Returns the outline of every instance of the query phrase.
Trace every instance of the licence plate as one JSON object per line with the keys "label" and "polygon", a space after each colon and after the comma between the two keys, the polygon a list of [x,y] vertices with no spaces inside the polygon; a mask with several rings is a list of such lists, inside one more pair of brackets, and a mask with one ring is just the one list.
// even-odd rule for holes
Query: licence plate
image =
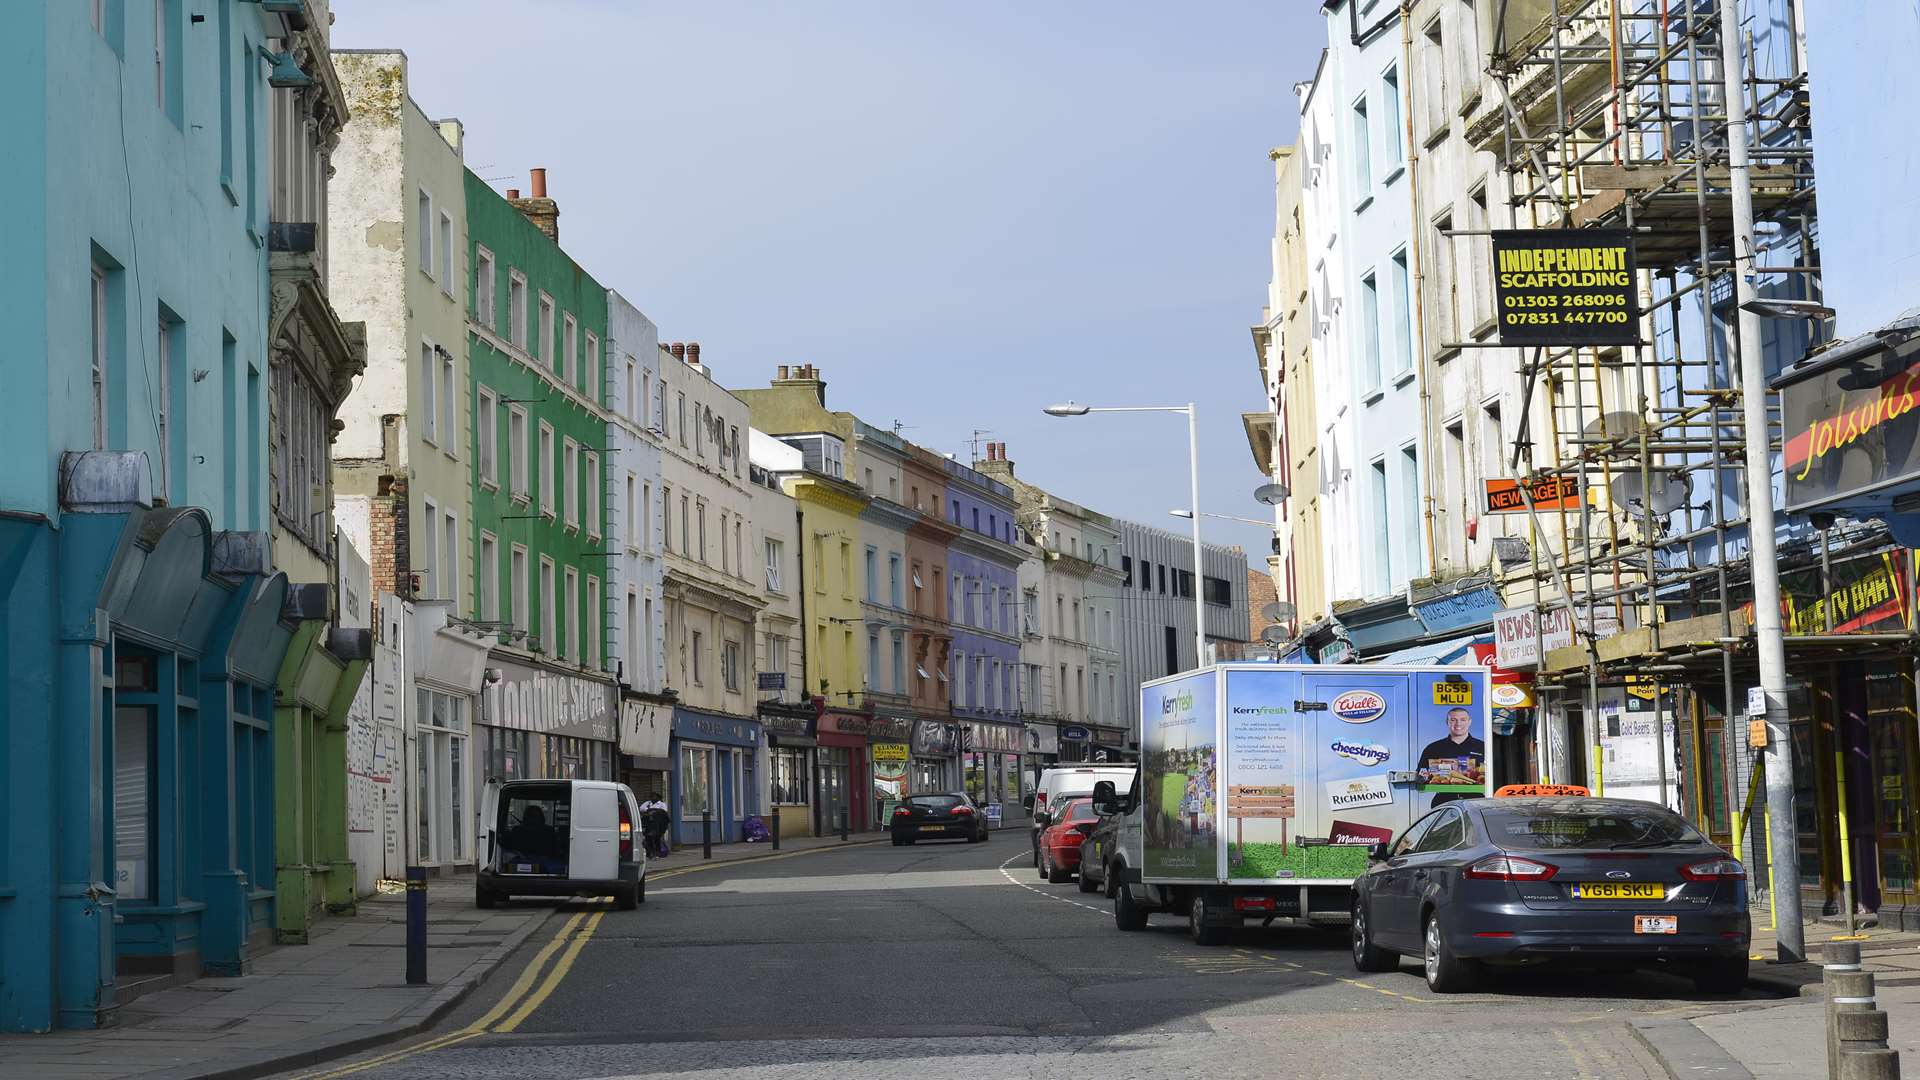
{"label": "licence plate", "polygon": [[1634,933],[1639,934],[1677,934],[1677,916],[1656,916],[1636,915],[1634,923]]}
{"label": "licence plate", "polygon": [[946,826],[942,824],[934,824],[932,825],[924,825],[920,826],[921,831],[931,832],[936,831],[944,831]]}
{"label": "licence plate", "polygon": [[1661,883],[1621,882],[1581,883],[1574,886],[1574,898],[1585,900],[1661,900],[1665,898],[1665,885]]}
{"label": "licence plate", "polygon": [[535,868],[531,863],[520,863],[515,866],[516,872],[523,873],[533,873]]}

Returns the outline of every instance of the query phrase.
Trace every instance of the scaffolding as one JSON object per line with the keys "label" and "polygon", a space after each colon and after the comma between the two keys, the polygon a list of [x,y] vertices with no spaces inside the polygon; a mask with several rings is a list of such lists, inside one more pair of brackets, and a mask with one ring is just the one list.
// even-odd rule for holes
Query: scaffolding
{"label": "scaffolding", "polygon": [[[1582,495],[1578,509],[1537,510],[1529,503],[1532,561],[1507,573],[1506,591],[1573,608],[1582,663],[1542,663],[1542,687],[1580,695],[1595,769],[1599,768],[1599,689],[1649,677],[1670,683],[1716,681],[1726,723],[1722,762],[1736,842],[1755,755],[1732,735],[1736,665],[1753,646],[1746,601],[1745,431],[1731,299],[1735,210],[1729,167],[1722,28],[1714,0],[1492,0],[1488,99],[1476,115],[1468,137],[1500,159],[1517,228],[1622,228],[1632,232],[1640,270],[1641,345],[1528,349],[1520,359],[1530,419],[1537,394],[1548,431],[1520,428],[1512,446],[1512,475],[1572,480]],[[1805,79],[1789,2],[1764,25],[1772,64],[1759,59],[1749,22],[1742,72],[1754,161],[1749,185],[1754,217],[1775,239],[1762,253],[1768,290],[1786,298],[1769,346],[1795,360],[1821,329],[1798,313],[1816,313],[1814,189]],[[1700,713],[1674,718],[1682,769],[1696,781],[1681,797],[1697,815],[1702,813]],[[1669,791],[1669,748],[1656,710],[1660,788]],[[1779,447],[1777,418],[1769,424],[1769,444]]]}

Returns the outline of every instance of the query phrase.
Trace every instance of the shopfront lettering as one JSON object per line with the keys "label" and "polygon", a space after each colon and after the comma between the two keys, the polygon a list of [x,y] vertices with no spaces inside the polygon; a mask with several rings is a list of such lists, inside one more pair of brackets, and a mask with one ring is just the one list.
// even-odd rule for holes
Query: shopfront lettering
{"label": "shopfront lettering", "polygon": [[613,684],[508,663],[495,666],[502,678],[483,687],[483,722],[497,726],[546,734],[609,741],[616,739]]}

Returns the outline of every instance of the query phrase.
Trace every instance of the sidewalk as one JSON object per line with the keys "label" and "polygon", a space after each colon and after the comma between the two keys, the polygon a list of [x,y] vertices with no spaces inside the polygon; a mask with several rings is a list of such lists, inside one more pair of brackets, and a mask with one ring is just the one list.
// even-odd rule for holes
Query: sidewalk
{"label": "sidewalk", "polygon": [[[1810,962],[1783,965],[1774,961],[1776,942],[1773,931],[1756,930],[1752,953],[1765,959],[1751,961],[1750,989],[1785,995],[1777,1004],[1722,1005],[1705,1001],[1678,1017],[1638,1018],[1628,1024],[1674,1077],[1710,1076],[1720,1080],[1803,1080],[1826,1075],[1825,1004],[1821,988],[1820,945],[1844,933],[1844,928],[1822,922],[1809,925],[1805,936]],[[1862,967],[1875,973],[1878,1005],[1888,1013],[1889,1043],[1909,1063],[1920,1062],[1920,934],[1876,929],[1861,931]]]}
{"label": "sidewalk", "polygon": [[[402,891],[363,899],[355,916],[318,919],[306,945],[274,948],[255,958],[251,975],[231,979],[209,978],[139,997],[119,1010],[116,1025],[98,1030],[0,1036],[0,1080],[109,1080],[120,1077],[168,1080],[215,1078],[238,1080],[316,1065],[421,1032],[446,1014],[559,909],[553,901],[522,900],[485,912],[476,909],[470,874],[431,880],[429,888],[428,985],[413,987],[405,983],[405,903]],[[698,846],[678,849],[649,865],[650,880],[726,865],[888,841],[887,832],[852,834],[844,844],[837,836],[787,839],[776,853],[769,843],[717,845],[709,861]]]}

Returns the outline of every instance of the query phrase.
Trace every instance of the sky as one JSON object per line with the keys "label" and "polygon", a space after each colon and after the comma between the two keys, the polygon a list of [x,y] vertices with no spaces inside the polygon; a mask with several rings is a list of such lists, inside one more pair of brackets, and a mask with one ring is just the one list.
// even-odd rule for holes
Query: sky
{"label": "sky", "polygon": [[[656,321],[662,341],[698,341],[715,380],[733,389],[765,386],[779,365],[815,364],[828,382],[828,404],[966,462],[971,438],[1005,442],[1019,477],[1104,513],[1184,532],[1167,512],[1190,502],[1183,416],[1147,413],[1051,418],[1042,407],[1068,398],[1091,405],[1198,404],[1203,511],[1266,519],[1239,414],[1263,408],[1263,389],[1249,328],[1262,320],[1275,210],[1270,147],[1292,144],[1298,123],[1292,85],[1311,76],[1327,31],[1308,0],[1209,0],[1198,5],[1126,0],[791,0],[785,3],[610,0],[335,0],[335,48],[398,48],[407,53],[412,94],[428,116],[464,122],[467,166],[498,188],[527,188],[528,169],[545,166],[568,253]],[[1272,533],[1252,525],[1206,521],[1208,542],[1239,544],[1262,567]]]}

